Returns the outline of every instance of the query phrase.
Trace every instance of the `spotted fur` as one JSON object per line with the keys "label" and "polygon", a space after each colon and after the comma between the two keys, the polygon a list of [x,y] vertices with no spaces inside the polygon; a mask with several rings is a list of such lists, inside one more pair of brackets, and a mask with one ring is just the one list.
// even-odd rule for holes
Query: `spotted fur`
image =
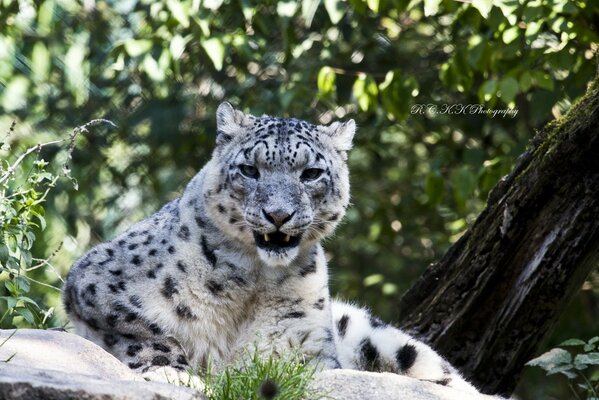
{"label": "spotted fur", "polygon": [[230,363],[242,354],[247,347],[256,345],[260,351],[280,353],[294,347],[325,368],[348,368],[399,373],[468,390],[475,391],[449,364],[427,346],[357,307],[333,300],[329,293],[326,261],[320,241],[331,233],[344,215],[349,202],[349,180],[346,160],[355,130],[354,121],[318,126],[299,120],[246,115],[224,102],[217,111],[217,144],[211,160],[190,182],[182,196],[112,240],[96,247],[77,261],[68,276],[64,290],[64,305],[79,334],[99,344],[134,370],[155,378],[157,370],[184,371],[191,366],[203,366],[209,357],[218,365]]}

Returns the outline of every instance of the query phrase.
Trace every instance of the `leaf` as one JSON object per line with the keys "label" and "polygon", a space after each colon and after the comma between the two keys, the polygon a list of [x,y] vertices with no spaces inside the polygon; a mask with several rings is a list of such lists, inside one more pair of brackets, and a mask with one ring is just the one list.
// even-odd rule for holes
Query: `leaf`
{"label": "leaf", "polygon": [[362,111],[367,111],[375,104],[376,98],[378,94],[378,88],[373,78],[369,76],[365,75],[360,75],[356,80],[354,84],[352,89],[352,93]]}
{"label": "leaf", "polygon": [[175,34],[170,43],[169,48],[173,60],[177,60],[181,57],[185,50],[186,45],[189,41],[189,38],[183,38],[181,35]]}
{"label": "leaf", "polygon": [[281,2],[277,2],[277,15],[284,18],[290,18],[294,16],[298,8],[298,3],[295,1],[285,1]]}
{"label": "leaf", "polygon": [[518,92],[518,82],[515,78],[511,77],[506,77],[500,82],[499,86],[499,90],[501,93],[501,99],[507,104],[513,101],[515,97]]}
{"label": "leaf", "polygon": [[137,57],[149,51],[152,47],[152,41],[145,39],[128,39],[124,44],[125,49],[128,55],[132,57]]}
{"label": "leaf", "polygon": [[524,93],[528,91],[532,85],[532,77],[529,71],[524,71],[520,77],[520,90]]}
{"label": "leaf", "polygon": [[2,296],[1,298],[0,296],[0,300],[2,300],[6,301],[7,305],[7,309],[8,307],[10,309],[15,307],[17,302],[16,298],[8,296]]}
{"label": "leaf", "polygon": [[223,4],[224,0],[203,0],[202,3],[202,4],[204,7],[213,11],[217,11],[221,6]]}
{"label": "leaf", "polygon": [[493,5],[492,0],[472,0],[472,6],[478,10],[482,16],[486,19],[489,15],[489,13]]}
{"label": "leaf", "polygon": [[189,28],[189,11],[185,5],[181,1],[175,0],[167,0],[166,4],[168,8],[171,12],[174,18],[185,28]]}
{"label": "leaf", "polygon": [[143,69],[147,74],[153,81],[160,82],[165,79],[165,73],[160,67],[158,63],[151,55],[152,54],[147,54],[144,58],[142,65]]}
{"label": "leaf", "polygon": [[505,44],[509,44],[511,43],[518,38],[520,30],[521,29],[517,26],[513,26],[503,31],[502,35],[502,39]]}
{"label": "leaf", "polygon": [[379,11],[380,4],[380,0],[367,0],[367,5],[369,9],[375,13],[378,13]]}
{"label": "leaf", "polygon": [[213,37],[202,42],[202,46],[213,63],[216,70],[219,71],[222,69],[224,60],[225,52],[225,48],[223,42],[219,38]]}
{"label": "leaf", "polygon": [[575,346],[584,345],[587,343],[582,340],[574,338],[570,339],[569,339],[559,344],[559,346]]}
{"label": "leaf", "polygon": [[490,101],[495,95],[497,86],[497,82],[494,78],[489,80],[485,81],[481,86],[478,92],[478,96],[481,101],[486,102]]}
{"label": "leaf", "polygon": [[339,0],[324,0],[324,5],[327,12],[332,23],[336,24],[342,19],[346,9],[343,5],[343,1]]}
{"label": "leaf", "polygon": [[425,189],[428,199],[429,203],[434,205],[439,204],[444,194],[445,189],[444,186],[444,180],[442,176],[436,171],[431,171],[426,177]]}
{"label": "leaf", "polygon": [[35,319],[33,313],[28,309],[24,307],[17,307],[15,310],[17,314],[21,316],[29,323],[33,325],[35,323]]}
{"label": "leaf", "polygon": [[319,71],[317,79],[317,86],[320,94],[325,95],[330,95],[334,91],[335,85],[336,75],[334,71],[331,67],[325,66]]}
{"label": "leaf", "polygon": [[46,81],[51,67],[51,58],[50,53],[42,41],[37,41],[34,46],[32,52],[31,65],[33,77],[35,81],[40,82]]}
{"label": "leaf", "polygon": [[441,2],[441,0],[424,0],[424,12],[425,16],[432,16],[437,14],[439,9],[439,6]]}
{"label": "leaf", "polygon": [[302,16],[305,22],[305,27],[310,27],[321,0],[302,0]]}
{"label": "leaf", "polygon": [[451,180],[454,198],[460,210],[464,210],[466,205],[466,201],[471,198],[476,187],[476,177],[468,166],[463,166],[451,172]]}
{"label": "leaf", "polygon": [[548,372],[550,372],[558,367],[562,367],[566,364],[571,364],[572,360],[572,355],[567,351],[563,349],[559,348],[554,348],[538,357],[529,361],[524,365],[531,366],[537,366],[543,369]]}
{"label": "leaf", "polygon": [[599,365],[599,352],[590,352],[592,353],[581,354],[577,355],[574,360],[575,365]]}

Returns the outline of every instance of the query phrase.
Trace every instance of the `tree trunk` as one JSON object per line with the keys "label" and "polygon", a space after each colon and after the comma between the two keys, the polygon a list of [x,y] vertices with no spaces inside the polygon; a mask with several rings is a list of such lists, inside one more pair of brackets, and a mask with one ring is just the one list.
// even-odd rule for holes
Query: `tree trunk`
{"label": "tree trunk", "polygon": [[499,182],[489,196],[487,207],[463,236],[454,244],[440,261],[431,265],[399,302],[399,320],[401,326],[424,340],[445,356],[484,392],[508,395],[513,391],[524,364],[534,356],[543,340],[551,331],[564,308],[599,260],[599,80],[595,80],[584,97],[574,105],[565,117],[551,123],[533,139],[529,149],[519,159],[513,171]]}

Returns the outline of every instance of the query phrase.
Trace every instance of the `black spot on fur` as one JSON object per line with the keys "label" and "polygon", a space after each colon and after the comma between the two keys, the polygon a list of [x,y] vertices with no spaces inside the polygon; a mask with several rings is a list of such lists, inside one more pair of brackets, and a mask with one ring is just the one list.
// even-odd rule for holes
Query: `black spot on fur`
{"label": "black spot on fur", "polygon": [[133,369],[137,369],[141,367],[144,364],[140,362],[136,363],[130,363],[132,362],[128,363],[129,368]]}
{"label": "black spot on fur", "polygon": [[313,307],[318,310],[323,310],[324,308],[324,306],[325,298],[319,298],[317,302],[315,303],[314,303]]}
{"label": "black spot on fur", "polygon": [[123,271],[119,269],[117,270],[109,270],[109,273],[113,275],[114,276],[121,276]]}
{"label": "black spot on fur", "polygon": [[129,250],[133,250],[137,248],[138,246],[138,244],[130,244],[128,247]]}
{"label": "black spot on fur", "polygon": [[169,276],[167,276],[164,281],[162,290],[161,291],[164,297],[168,299],[172,298],[174,294],[179,293],[176,287],[176,282]]}
{"label": "black spot on fur", "polygon": [[142,308],[142,302],[139,296],[135,295],[133,295],[129,297],[129,300],[132,305],[137,308]]}
{"label": "black spot on fur", "polygon": [[86,288],[86,292],[93,296],[96,294],[96,288],[95,284],[89,284]]}
{"label": "black spot on fur", "polygon": [[104,334],[104,343],[109,347],[111,347],[115,345],[119,340],[117,336],[115,335],[110,334],[106,334],[105,336]]}
{"label": "black spot on fur", "polygon": [[182,272],[186,272],[187,265],[184,261],[180,260],[176,263],[178,269]]}
{"label": "black spot on fur", "polygon": [[167,346],[161,343],[153,343],[152,347],[153,347],[154,350],[160,351],[166,353],[170,353],[171,351],[170,347]]}
{"label": "black spot on fur", "polygon": [[121,291],[125,291],[126,289],[126,282],[122,280],[118,282],[118,287]]}
{"label": "black spot on fur", "polygon": [[169,254],[174,254],[175,252],[175,247],[171,245],[172,246],[169,246],[167,250]]}
{"label": "black spot on fur", "polygon": [[202,236],[201,241],[201,246],[203,254],[212,266],[213,267],[215,267],[217,262],[217,258],[214,251],[208,247],[208,245],[205,236]]}
{"label": "black spot on fur", "polygon": [[244,286],[248,283],[246,281],[243,277],[235,275],[230,278],[234,283],[235,283],[240,286]]}
{"label": "black spot on fur", "polygon": [[169,361],[167,357],[163,356],[157,356],[153,358],[151,363],[152,363],[153,366],[165,366],[169,365]]}
{"label": "black spot on fur", "polygon": [[301,267],[300,271],[300,275],[303,277],[304,277],[309,274],[317,272],[316,271],[316,264],[314,263],[312,263],[305,266]]}
{"label": "black spot on fur", "polygon": [[202,219],[201,218],[196,216],[195,218],[196,224],[199,226],[197,227],[204,228],[206,226],[206,222]]}
{"label": "black spot on fur", "polygon": [[99,326],[97,320],[93,318],[88,318],[90,319],[85,320],[88,326],[94,330],[99,330]]}
{"label": "black spot on fur", "polygon": [[226,213],[226,209],[220,204],[218,204],[217,207],[219,213],[224,214]]}
{"label": "black spot on fur", "polygon": [[106,320],[107,325],[111,327],[115,327],[118,320],[118,315],[116,314],[109,314]]}
{"label": "black spot on fur", "polygon": [[337,322],[337,328],[339,336],[342,338],[345,336],[346,331],[349,320],[349,316],[345,313]]}
{"label": "black spot on fur", "polygon": [[155,279],[156,277],[155,271],[153,270],[149,270],[146,275],[147,275],[147,277],[151,279]]}
{"label": "black spot on fur", "polygon": [[402,347],[396,352],[396,360],[400,371],[405,372],[414,365],[417,355],[416,347],[410,344],[407,344]]}
{"label": "black spot on fur", "polygon": [[148,253],[149,256],[155,256],[157,253],[157,249],[153,248],[154,249],[150,249],[150,251]]}
{"label": "black spot on fur", "polygon": [[377,349],[372,343],[369,338],[366,338],[361,341],[360,346],[360,351],[362,360],[364,364],[365,370],[372,371],[380,371],[380,355]]}
{"label": "black spot on fur", "polygon": [[183,355],[179,355],[176,360],[177,363],[184,365],[188,365],[188,363],[186,357]]}
{"label": "black spot on fur", "polygon": [[218,295],[223,289],[223,285],[215,281],[211,280],[209,280],[206,284],[206,286],[210,291],[213,295]]}
{"label": "black spot on fur", "polygon": [[139,255],[134,255],[132,259],[131,258],[131,263],[132,263],[137,266],[141,264],[142,261]]}
{"label": "black spot on fur", "polygon": [[137,319],[140,316],[137,313],[133,312],[129,312],[125,317],[125,322],[131,322]]}
{"label": "black spot on fur", "polygon": [[191,310],[188,306],[181,304],[179,304],[176,309],[176,311],[177,315],[181,318],[188,319],[194,319],[195,317]]}
{"label": "black spot on fur", "polygon": [[177,235],[179,238],[185,241],[188,241],[190,237],[190,231],[188,226],[186,225],[182,225]]}
{"label": "black spot on fur", "polygon": [[301,318],[305,317],[305,312],[301,311],[293,311],[283,315],[282,319],[294,319]]}
{"label": "black spot on fur", "polygon": [[158,335],[162,334],[162,329],[160,329],[156,323],[153,323],[149,325],[149,328],[152,333],[156,335]]}
{"label": "black spot on fur", "polygon": [[135,356],[141,349],[142,351],[143,346],[139,344],[134,344],[127,347],[127,349],[126,354],[131,357]]}

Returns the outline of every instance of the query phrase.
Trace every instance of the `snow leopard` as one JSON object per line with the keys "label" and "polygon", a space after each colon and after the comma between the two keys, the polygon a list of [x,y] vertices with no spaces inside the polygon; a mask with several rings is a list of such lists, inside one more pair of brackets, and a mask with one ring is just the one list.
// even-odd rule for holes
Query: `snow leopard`
{"label": "snow leopard", "polygon": [[350,202],[350,188],[347,158],[356,129],[354,120],[318,126],[299,119],[249,115],[224,102],[218,107],[216,115],[216,144],[210,160],[190,182],[181,196],[110,241],[96,246],[76,262],[68,274],[63,291],[64,308],[77,333],[101,346],[135,371],[152,380],[182,378],[192,369],[213,365],[228,365],[243,356],[248,346],[255,346],[259,353],[281,355],[296,351],[320,368],[343,368],[396,373],[472,392],[478,392],[450,364],[427,345],[374,316],[366,309],[332,298],[329,290],[327,262],[321,241],[332,233],[343,217]]}

